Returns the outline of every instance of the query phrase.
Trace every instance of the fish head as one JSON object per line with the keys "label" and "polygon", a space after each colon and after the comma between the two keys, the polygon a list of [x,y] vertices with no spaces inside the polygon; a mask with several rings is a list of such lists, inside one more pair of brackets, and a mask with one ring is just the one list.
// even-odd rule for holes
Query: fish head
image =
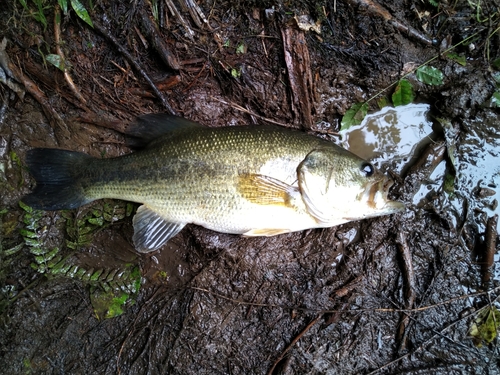
{"label": "fish head", "polygon": [[376,169],[372,164],[342,148],[336,147],[314,150],[309,153],[297,168],[299,188],[307,210],[322,226],[331,226],[354,220],[390,214],[403,210],[404,206],[401,202],[389,201],[387,196],[389,189],[393,184],[393,180]]}

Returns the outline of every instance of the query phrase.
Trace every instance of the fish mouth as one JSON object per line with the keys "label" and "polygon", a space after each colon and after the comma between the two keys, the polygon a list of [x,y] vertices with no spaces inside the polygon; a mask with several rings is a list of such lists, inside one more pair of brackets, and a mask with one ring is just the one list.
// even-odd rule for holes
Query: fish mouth
{"label": "fish mouth", "polygon": [[393,186],[394,182],[391,178],[385,176],[378,181],[377,181],[369,185],[366,189],[363,197],[368,205],[370,207],[374,210],[383,213],[391,213],[400,211],[404,209],[404,204],[400,202],[392,201],[388,200],[387,196],[390,188]]}

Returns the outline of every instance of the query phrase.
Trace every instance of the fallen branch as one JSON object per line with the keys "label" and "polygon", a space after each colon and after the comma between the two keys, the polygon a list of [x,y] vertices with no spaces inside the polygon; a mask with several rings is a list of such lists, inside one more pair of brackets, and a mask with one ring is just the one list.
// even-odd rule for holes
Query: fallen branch
{"label": "fallen branch", "polygon": [[157,29],[151,20],[144,7],[140,7],[138,18],[141,25],[142,29],[151,42],[153,47],[157,52],[160,56],[163,62],[171,69],[176,70],[180,69],[179,63],[176,58],[169,50],[167,45],[164,40],[160,37]]}
{"label": "fallen branch", "polygon": [[294,120],[296,124],[305,129],[310,130],[313,125],[313,120],[312,115],[316,113],[315,102],[315,90],[310,65],[311,65],[309,52],[304,32],[295,27],[289,26],[281,31],[284,51],[284,56],[290,88],[290,104]]}
{"label": "fallen branch", "polygon": [[219,102],[230,106],[235,109],[248,114],[264,121],[275,124],[285,127],[290,127],[290,125],[289,125],[275,121],[271,119],[261,116],[253,112],[252,112],[245,108],[233,102],[227,102],[218,98],[211,96],[211,99],[213,99]]}
{"label": "fallen branch", "polygon": [[405,33],[410,37],[424,44],[429,45],[434,45],[435,43],[429,38],[425,35],[418,31],[412,27],[404,24],[392,16],[388,11],[375,1],[371,0],[349,0],[350,3],[356,5],[365,7],[368,13],[379,17],[384,19],[384,20],[395,28],[403,33]]}
{"label": "fallen branch", "polygon": [[148,84],[150,88],[154,91],[156,95],[161,101],[164,107],[169,114],[176,115],[176,111],[171,107],[166,98],[163,94],[157,87],[148,75],[142,68],[135,60],[132,56],[111,34],[107,33],[105,29],[96,21],[93,21],[94,28],[120,52],[134,68],[145,80]]}
{"label": "fallen branch", "polygon": [[292,341],[285,349],[275,361],[267,373],[267,375],[273,375],[274,371],[274,370],[291,348],[299,341],[302,336],[306,333],[320,320],[323,315],[324,314],[320,314],[308,324]]}
{"label": "fallen branch", "polygon": [[[397,242],[399,252],[403,261],[404,287],[405,309],[411,309],[415,300],[415,277],[412,259],[408,244],[404,232],[400,231],[398,234],[396,242]],[[407,345],[407,328],[410,318],[410,313],[403,313],[400,320],[396,338],[399,342],[399,350],[405,350]]]}

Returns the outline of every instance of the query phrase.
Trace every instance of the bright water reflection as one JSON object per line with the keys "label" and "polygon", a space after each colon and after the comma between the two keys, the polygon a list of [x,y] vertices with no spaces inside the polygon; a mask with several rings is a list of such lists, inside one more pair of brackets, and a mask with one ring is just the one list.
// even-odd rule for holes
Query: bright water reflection
{"label": "bright water reflection", "polygon": [[[445,161],[440,163],[426,181],[422,181],[422,186],[411,202],[417,206],[431,192],[440,197],[440,209],[448,211],[454,217],[455,225],[460,225],[466,216],[469,223],[477,227],[478,234],[484,232],[487,218],[500,213],[500,118],[493,110],[486,113],[469,122],[465,121],[457,145],[457,174],[455,179],[454,192],[447,194],[442,189],[443,180],[447,166]],[[429,104],[411,104],[394,108],[388,107],[376,113],[367,116],[362,124],[352,127],[342,134],[342,145],[359,156],[370,160],[383,171],[389,169],[396,173],[401,173],[406,165],[411,164],[411,158],[417,154],[416,150],[434,140],[433,124],[428,117]],[[465,206],[467,212],[463,212]]]}
{"label": "bright water reflection", "polygon": [[430,142],[429,136],[433,133],[432,123],[427,117],[430,105],[426,104],[409,104],[411,105],[396,107],[387,107],[376,113],[367,116],[360,125],[352,127],[342,134],[342,145],[354,153],[373,162],[376,166],[382,169],[390,163],[390,169],[399,174],[417,146]]}

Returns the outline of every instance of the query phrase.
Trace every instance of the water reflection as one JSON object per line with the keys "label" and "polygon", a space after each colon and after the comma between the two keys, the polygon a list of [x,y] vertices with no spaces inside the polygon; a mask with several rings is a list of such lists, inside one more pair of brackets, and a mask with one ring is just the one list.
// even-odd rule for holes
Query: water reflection
{"label": "water reflection", "polygon": [[427,117],[430,105],[426,104],[412,104],[395,108],[387,107],[376,113],[367,116],[361,124],[353,127],[342,133],[342,145],[349,150],[363,158],[371,160],[376,166],[382,169],[388,164],[393,171],[399,174],[417,146],[430,141],[430,137],[433,133],[433,124]]}
{"label": "water reflection", "polygon": [[[466,122],[467,128],[462,133],[457,154],[459,162],[455,187],[458,195],[450,201],[456,207],[460,204],[460,198],[469,200],[470,206],[468,214],[478,220],[480,234],[484,229],[484,221],[495,214],[500,215],[500,135],[498,131],[499,118],[497,114],[490,112],[482,117],[478,117],[472,121]],[[500,225],[497,225],[496,229],[500,231]]]}
{"label": "water reflection", "polygon": [[[447,194],[442,189],[443,179],[447,168],[446,161],[440,163],[426,181],[422,181],[422,185],[412,201],[417,208],[427,195],[432,192],[434,196],[438,196],[441,208],[455,216],[455,224],[460,225],[460,221],[466,216],[470,224],[476,226],[477,233],[484,233],[487,218],[500,213],[500,134],[498,130],[499,116],[491,110],[471,121],[463,120],[461,135],[458,141],[456,157],[457,169],[453,193]],[[429,104],[412,104],[394,108],[388,107],[366,117],[362,124],[350,128],[342,134],[341,145],[362,157],[370,160],[383,171],[389,169],[400,175],[406,165],[411,164],[411,158],[418,154],[417,150],[434,139],[433,124],[428,117]],[[464,206],[468,208],[466,213],[463,212]],[[500,231],[500,219],[497,229]]]}

